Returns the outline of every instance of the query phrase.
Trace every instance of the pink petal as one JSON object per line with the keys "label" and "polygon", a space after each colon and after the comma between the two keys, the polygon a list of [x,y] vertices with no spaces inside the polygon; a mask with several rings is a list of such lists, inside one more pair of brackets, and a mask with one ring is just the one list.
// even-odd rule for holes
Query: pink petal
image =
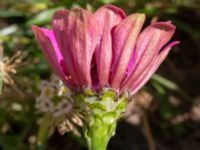
{"label": "pink petal", "polygon": [[[68,51],[68,49],[66,41],[66,35],[64,23],[64,19],[68,16],[69,12],[68,10],[64,9],[63,10],[59,10],[54,13],[52,20],[52,26],[56,39],[57,42],[60,50],[63,55],[63,52]],[[76,84],[80,83],[80,81],[76,68],[75,69],[73,61],[72,59],[71,52],[68,52],[68,53],[67,57],[64,58],[67,58],[63,60],[63,64],[65,65],[68,70],[67,71],[70,75],[72,79],[76,82]]]}
{"label": "pink petal", "polygon": [[91,86],[91,77],[90,72],[91,66],[91,62],[93,54],[94,53],[97,40],[96,33],[96,24],[94,16],[90,11],[84,10],[80,8],[76,8],[71,10],[70,10],[68,14],[65,18],[64,20],[65,32],[65,46],[63,51],[62,52],[70,74],[73,74],[74,71],[76,75],[77,75],[79,80],[77,80],[80,86],[85,86],[83,85]]}
{"label": "pink petal", "polygon": [[136,13],[128,17],[119,24],[114,31],[113,36],[113,55],[114,53],[112,70],[111,81],[111,87],[115,89],[119,89],[121,82],[124,78],[125,74],[127,68],[132,54],[135,46],[135,44],[141,29],[143,25],[145,19],[145,15],[143,14]]}
{"label": "pink petal", "polygon": [[58,44],[60,50],[63,50],[63,45],[65,41],[64,38],[63,33],[64,35],[64,19],[68,14],[69,11],[65,9],[61,9],[63,10],[59,10],[55,12],[52,18],[52,27],[54,34],[56,38],[56,40]]}
{"label": "pink petal", "polygon": [[33,24],[32,29],[38,42],[45,57],[55,72],[63,81],[63,82],[67,84],[67,86],[71,87],[72,85],[72,84],[69,78],[68,80],[68,75],[64,73],[63,67],[62,64],[63,59],[61,54],[60,53],[59,49],[57,44],[52,30],[44,29],[45,28],[40,28],[34,25]]}
{"label": "pink petal", "polygon": [[96,19],[98,26],[98,42],[95,54],[96,56],[96,62],[98,75],[99,85],[101,87],[108,85],[109,81],[110,71],[112,60],[112,43],[111,30],[122,21],[125,17],[125,13],[120,8],[110,5],[105,5],[97,10],[95,14]]}
{"label": "pink petal", "polygon": [[140,35],[137,42],[136,47],[135,61],[132,67],[131,66],[132,69],[129,74],[123,82],[122,84],[122,88],[127,88],[131,86],[137,79],[145,69],[145,68],[149,66],[149,65],[154,59],[157,55],[162,47],[170,40],[173,35],[175,31],[175,26],[171,24],[168,22],[159,22],[152,24],[143,31]]}
{"label": "pink petal", "polygon": [[157,56],[149,65],[143,72],[140,76],[129,88],[132,95],[136,93],[142,86],[148,82],[151,77],[155,72],[161,64],[164,61],[172,47],[180,43],[178,42],[180,41],[177,41],[173,42],[166,46]]}

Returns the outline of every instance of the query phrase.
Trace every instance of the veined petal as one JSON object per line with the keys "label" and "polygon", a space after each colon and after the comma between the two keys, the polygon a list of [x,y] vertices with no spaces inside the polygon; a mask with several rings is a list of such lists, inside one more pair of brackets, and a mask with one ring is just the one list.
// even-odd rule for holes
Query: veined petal
{"label": "veined petal", "polygon": [[61,9],[63,10],[59,10],[54,13],[52,19],[52,23],[51,21],[53,31],[56,38],[56,40],[58,44],[59,49],[62,50],[63,50],[63,45],[65,41],[64,40],[64,35],[63,37],[64,31],[64,19],[68,14],[69,11],[66,9]]}
{"label": "veined petal", "polygon": [[[136,93],[142,86],[148,82],[151,77],[156,71],[161,64],[165,59],[170,51],[172,47],[180,43],[178,42],[180,41],[177,41],[173,42],[166,46],[156,57],[143,72],[136,81],[134,81],[132,85],[129,88],[132,95]],[[122,90],[124,90],[123,88]]]}
{"label": "veined petal", "polygon": [[119,24],[115,29],[113,35],[113,62],[111,80],[111,87],[115,89],[119,89],[121,83],[124,78],[125,74],[127,68],[131,57],[134,50],[135,44],[142,27],[145,20],[145,16],[146,15],[137,13],[128,17]]}
{"label": "veined petal", "polygon": [[66,40],[64,49],[62,52],[65,59],[64,58],[66,64],[69,63],[69,71],[70,75],[74,70],[79,79],[79,85],[86,85],[91,86],[91,76],[90,72],[91,66],[91,62],[93,54],[94,53],[97,40],[96,31],[96,24],[94,16],[92,13],[86,10],[80,8],[77,8],[70,10],[68,14],[64,20],[65,32],[65,40]]}
{"label": "veined petal", "polygon": [[63,9],[55,12],[52,18],[52,26],[55,37],[58,44],[58,46],[62,54],[65,52],[68,53],[64,60],[63,59],[63,63],[66,67],[68,69],[67,72],[69,72],[70,75],[73,80],[78,84],[80,83],[80,79],[79,79],[77,71],[76,73],[76,68],[74,67],[74,63],[73,61],[71,52],[68,49],[67,44],[69,44],[66,40],[66,35],[64,23],[65,18],[68,16],[69,12],[68,10],[64,9]]}
{"label": "veined petal", "polygon": [[126,88],[130,87],[137,79],[145,69],[145,68],[149,66],[149,65],[158,54],[161,48],[170,40],[173,35],[175,31],[175,26],[168,22],[158,22],[153,24],[152,24],[143,31],[140,35],[137,42],[136,46],[135,61],[132,67],[131,66],[132,69],[126,78],[123,82],[121,87]]}
{"label": "veined petal", "polygon": [[65,83],[70,87],[71,87],[73,83],[68,78],[68,74],[65,74],[67,73],[63,71],[66,69],[62,67],[64,67],[62,63],[63,59],[55,39],[55,37],[52,30],[41,28],[38,27],[34,25],[33,24],[32,29],[38,42],[45,57],[51,66],[52,68],[55,72],[63,81]]}
{"label": "veined petal", "polygon": [[96,11],[95,16],[98,27],[98,41],[95,54],[96,58],[97,71],[98,73],[99,86],[102,87],[109,84],[110,68],[111,68],[112,58],[112,39],[111,30],[122,21],[125,17],[125,13],[119,8],[111,5],[107,5],[100,8]]}

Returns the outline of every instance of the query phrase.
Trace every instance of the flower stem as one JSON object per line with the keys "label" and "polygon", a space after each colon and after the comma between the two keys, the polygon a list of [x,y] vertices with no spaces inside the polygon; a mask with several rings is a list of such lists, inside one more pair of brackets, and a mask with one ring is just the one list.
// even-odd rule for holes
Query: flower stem
{"label": "flower stem", "polygon": [[95,123],[91,126],[86,129],[85,133],[85,137],[86,137],[89,150],[106,150],[108,143],[110,139],[115,133],[116,123],[109,125],[105,124],[101,122],[101,123],[97,121],[96,123]]}
{"label": "flower stem", "polygon": [[106,150],[109,141],[111,137],[115,135],[115,131],[117,123],[117,121],[121,118],[122,114],[125,110],[127,104],[128,98],[128,94],[126,93],[119,97],[116,92],[113,91],[108,89],[104,90],[101,94],[92,94],[92,92],[87,90],[82,94],[77,95],[76,100],[78,103],[78,105],[81,110],[85,121],[84,126],[84,133],[87,143],[89,150]]}

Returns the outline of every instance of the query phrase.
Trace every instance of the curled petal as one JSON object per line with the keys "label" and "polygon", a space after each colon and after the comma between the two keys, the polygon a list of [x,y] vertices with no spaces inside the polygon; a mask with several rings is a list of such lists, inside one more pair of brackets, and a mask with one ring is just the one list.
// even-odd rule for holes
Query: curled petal
{"label": "curled petal", "polygon": [[112,43],[111,30],[122,21],[125,17],[125,13],[121,9],[111,5],[107,5],[100,8],[96,11],[95,16],[98,26],[98,41],[95,54],[96,58],[97,71],[98,73],[99,86],[102,87],[108,84],[109,82],[110,71],[112,60]]}
{"label": "curled petal", "polygon": [[65,69],[62,63],[63,59],[55,39],[55,37],[52,30],[44,29],[45,28],[40,28],[34,25],[33,24],[32,29],[38,42],[45,57],[51,66],[52,68],[55,72],[63,81],[65,83],[70,87],[72,87],[72,82],[68,78],[68,74],[64,74],[67,73],[64,71]]}
{"label": "curled petal", "polygon": [[132,67],[131,66],[131,70],[125,80],[123,81],[122,86],[124,89],[125,87],[127,88],[131,86],[141,75],[141,74],[157,56],[161,48],[170,40],[173,35],[175,31],[175,26],[171,24],[168,22],[158,22],[152,24],[143,31],[140,35],[137,42],[136,46],[135,61]]}
{"label": "curled petal", "polygon": [[145,15],[143,14],[136,13],[128,17],[119,24],[114,31],[113,36],[113,55],[114,53],[112,70],[111,81],[111,87],[115,89],[119,89],[121,83],[124,78],[126,70],[128,66],[132,54],[134,50],[135,44],[142,27],[145,19]]}
{"label": "curled petal", "polygon": [[129,89],[131,93],[131,94],[135,94],[140,88],[145,85],[147,81],[148,83],[148,81],[158,68],[165,59],[170,51],[172,47],[180,43],[178,42],[180,41],[177,41],[173,42],[166,46],[158,55],[149,65],[143,72],[137,80],[129,87]]}

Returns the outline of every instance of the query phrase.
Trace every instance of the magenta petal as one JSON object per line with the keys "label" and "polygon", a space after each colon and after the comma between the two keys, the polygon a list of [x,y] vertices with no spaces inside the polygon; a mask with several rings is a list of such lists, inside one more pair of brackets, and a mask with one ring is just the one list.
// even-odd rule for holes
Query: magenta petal
{"label": "magenta petal", "polygon": [[64,32],[64,19],[68,14],[69,11],[65,9],[61,10],[59,10],[55,12],[52,18],[52,27],[54,34],[56,38],[56,40],[58,44],[59,49],[62,51],[64,46],[62,45],[65,44],[64,35],[63,36]]}
{"label": "magenta petal", "polygon": [[64,69],[62,63],[62,61],[63,59],[57,44],[52,30],[44,29],[44,28],[42,29],[34,25],[33,24],[32,29],[38,42],[45,57],[55,72],[63,81],[65,83],[70,87],[73,86],[69,78],[68,80],[68,75],[64,73]]}
{"label": "magenta petal", "polygon": [[175,31],[175,26],[171,24],[168,22],[158,22],[153,24],[152,24],[143,31],[140,35],[137,42],[136,47],[135,61],[132,67],[132,69],[126,79],[123,81],[122,86],[124,89],[126,86],[127,90],[137,79],[145,69],[145,68],[149,66],[149,65],[155,58],[159,52],[162,47],[170,40],[173,35]]}
{"label": "magenta petal", "polygon": [[65,59],[64,59],[67,66],[70,74],[75,73],[78,77],[79,78],[75,80],[78,81],[78,84],[84,86],[84,85],[91,86],[91,73],[90,75],[91,63],[92,57],[94,53],[97,40],[96,35],[96,24],[94,16],[91,12],[84,10],[80,8],[76,8],[71,10],[70,10],[67,16],[64,21],[65,31],[65,46],[63,51],[62,52]]}
{"label": "magenta petal", "polygon": [[96,21],[98,25],[98,42],[95,54],[96,58],[97,71],[98,73],[99,86],[102,87],[109,84],[110,68],[111,68],[112,58],[112,43],[111,30],[122,21],[125,17],[125,13],[121,9],[111,5],[107,5],[98,9],[95,14]]}
{"label": "magenta petal", "polygon": [[121,82],[124,78],[125,74],[127,68],[133,52],[135,45],[137,39],[143,25],[145,19],[145,15],[137,13],[128,17],[121,22],[115,29],[113,33],[113,54],[114,54],[113,58],[113,62],[111,80],[111,87],[115,89],[119,89]]}
{"label": "magenta petal", "polygon": [[70,75],[72,79],[77,83],[75,84],[79,84],[80,82],[76,68],[74,67],[74,63],[71,55],[72,55],[69,50],[67,46],[68,46],[66,40],[66,35],[64,23],[65,18],[68,16],[69,11],[65,9],[63,9],[55,12],[52,18],[52,26],[54,34],[60,50],[62,54],[65,52],[69,53],[68,54],[63,61],[63,65],[68,69],[67,71]]}
{"label": "magenta petal", "polygon": [[134,82],[133,83],[129,89],[131,93],[131,94],[135,94],[142,86],[148,82],[151,77],[155,72],[161,64],[165,59],[170,51],[172,47],[180,43],[178,42],[180,41],[177,41],[173,42],[166,46],[158,55],[149,65],[143,72],[138,79]]}

